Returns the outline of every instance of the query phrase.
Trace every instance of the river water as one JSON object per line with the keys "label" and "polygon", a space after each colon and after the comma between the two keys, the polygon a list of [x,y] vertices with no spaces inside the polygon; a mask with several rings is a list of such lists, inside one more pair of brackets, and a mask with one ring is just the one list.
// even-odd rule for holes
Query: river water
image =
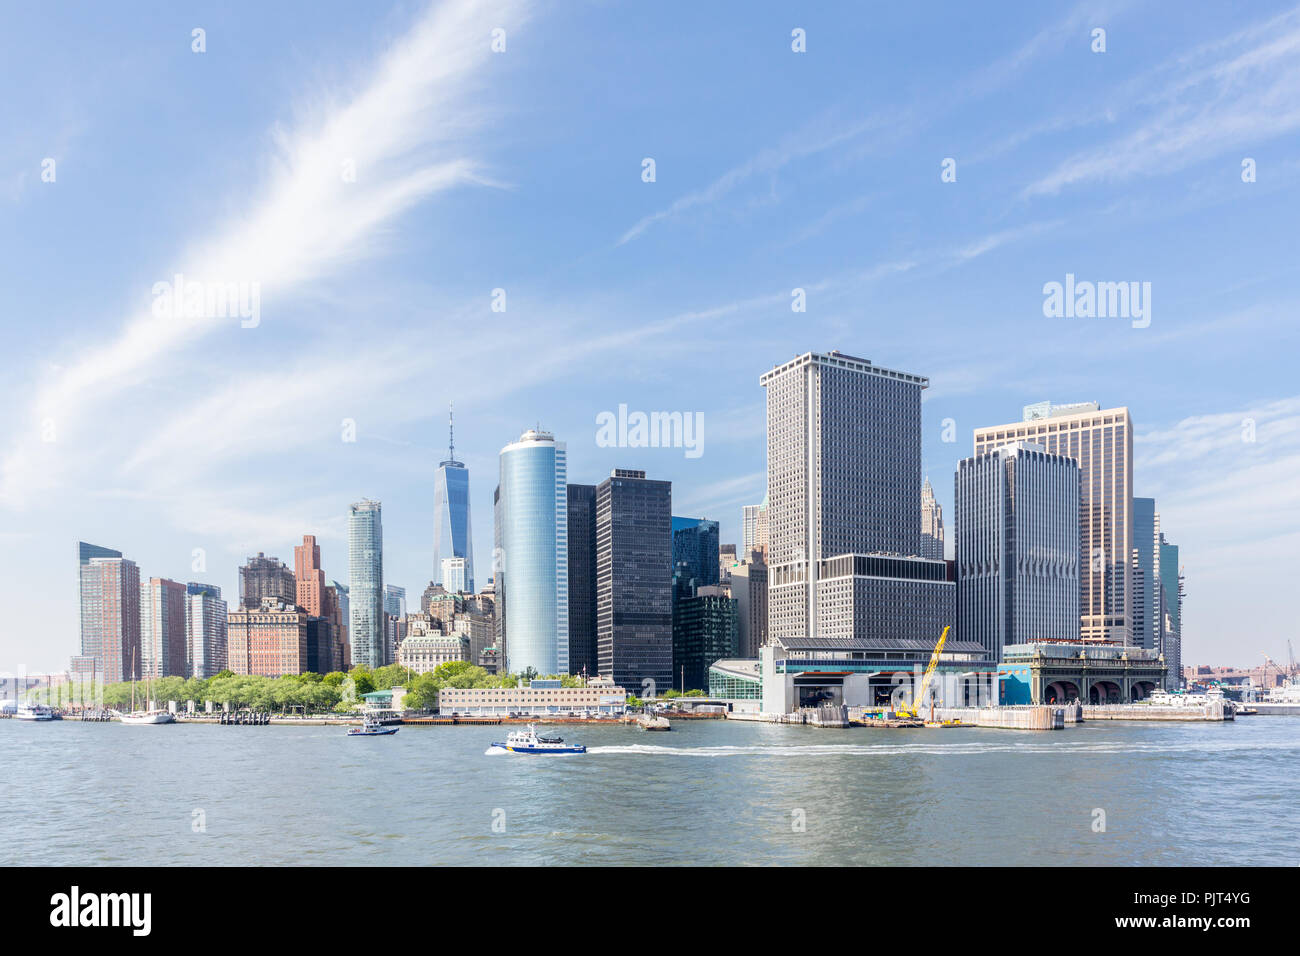
{"label": "river water", "polygon": [[392,737],[348,738],[343,727],[126,726],[112,723],[0,721],[0,859],[6,863],[175,865],[284,864],[394,865],[641,864],[1017,865],[1300,864],[1300,718],[1250,717],[1227,723],[1090,723],[1061,731],[824,729],[719,721],[675,722],[670,733],[649,733],[620,725],[549,728],[590,749],[586,755],[534,757],[487,751],[505,727],[408,726]]}

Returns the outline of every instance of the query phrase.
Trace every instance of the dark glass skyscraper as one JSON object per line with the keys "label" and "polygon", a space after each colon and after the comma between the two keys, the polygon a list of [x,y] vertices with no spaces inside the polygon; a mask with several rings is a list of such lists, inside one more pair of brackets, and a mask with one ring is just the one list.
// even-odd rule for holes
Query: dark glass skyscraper
{"label": "dark glass skyscraper", "polygon": [[454,457],[454,437],[449,414],[449,458],[439,463],[435,484],[435,513],[433,582],[448,585],[443,576],[443,559],[455,557],[465,559],[466,592],[475,592],[471,530],[468,468]]}
{"label": "dark glass skyscraper", "polygon": [[599,672],[635,694],[661,693],[672,686],[671,481],[646,480],[644,471],[618,470],[596,488],[596,593]]}
{"label": "dark glass skyscraper", "polygon": [[595,676],[599,673],[597,646],[596,613],[596,486],[569,484],[567,488],[568,514],[569,651],[569,673]]}
{"label": "dark glass skyscraper", "polygon": [[688,578],[698,587],[719,584],[719,523],[713,520],[672,516],[672,568],[676,571],[682,564],[686,565]]}

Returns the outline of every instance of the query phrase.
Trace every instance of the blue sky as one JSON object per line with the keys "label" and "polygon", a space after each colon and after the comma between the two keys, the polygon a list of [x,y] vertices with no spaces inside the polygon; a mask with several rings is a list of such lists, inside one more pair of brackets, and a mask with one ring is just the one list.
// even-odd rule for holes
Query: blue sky
{"label": "blue sky", "polygon": [[[1018,419],[1022,405],[1044,399],[1128,405],[1137,424],[1136,492],[1154,497],[1187,569],[1184,661],[1247,664],[1284,653],[1296,626],[1284,608],[1300,531],[1300,389],[1294,382],[1300,105],[1300,8],[1275,4],[852,4],[447,3],[171,6],[17,5],[1,38],[0,250],[5,292],[0,475],[1,668],[62,669],[78,647],[76,541],[119,548],[149,575],[212,581],[237,596],[237,565],[258,550],[289,561],[304,531],[319,535],[327,575],[346,581],[345,506],[366,495],[384,501],[386,579],[417,593],[432,576],[433,470],[445,451],[447,402],[457,402],[457,455],[470,466],[477,565],[489,567],[498,449],[538,422],[569,444],[571,481],[596,482],[618,465],[674,481],[674,512],[719,518],[725,542],[739,539],[740,508],[765,493],[763,371],[801,352],[836,348],[932,379],[925,403],[925,466],[951,522],[952,473],[978,426]],[[704,452],[597,447],[595,417],[625,402],[632,409],[704,413]],[[1151,321],[1044,318],[1043,285],[1065,278],[1152,283]],[[175,275],[260,285],[259,323],[155,316],[152,287]],[[806,289],[807,312],[791,312],[792,289]],[[806,30],[806,53],[791,51],[792,29]],[[204,549],[208,571],[190,571],[193,549]],[[1093,29],[1106,30],[1106,52],[1091,51]],[[205,30],[206,52],[192,52],[192,29]],[[1242,182],[1242,159],[1255,160],[1256,182]],[[341,441],[343,419],[356,421],[356,442]],[[956,160],[956,182],[940,181],[947,157]],[[489,49],[495,28],[505,30],[505,52]],[[490,309],[496,288],[506,290],[506,312]]]}

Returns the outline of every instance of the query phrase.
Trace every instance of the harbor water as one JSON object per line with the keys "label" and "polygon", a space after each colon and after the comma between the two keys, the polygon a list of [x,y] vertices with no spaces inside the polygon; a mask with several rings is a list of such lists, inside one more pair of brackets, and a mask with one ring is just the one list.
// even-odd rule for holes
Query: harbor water
{"label": "harbor water", "polygon": [[1300,865],[1300,773],[1300,718],[1254,717],[1227,723],[1088,723],[1053,732],[971,728],[938,730],[830,729],[720,721],[677,721],[669,734],[650,734],[627,725],[563,726],[546,729],[589,748],[584,756],[521,756],[488,749],[504,730],[495,726],[407,726],[391,737],[350,738],[337,726],[230,727],[190,724],[139,727],[110,723],[0,721],[0,764],[6,771],[0,799],[0,857],[6,864],[89,865],[472,865],[563,864],[844,865],[1181,865]]}

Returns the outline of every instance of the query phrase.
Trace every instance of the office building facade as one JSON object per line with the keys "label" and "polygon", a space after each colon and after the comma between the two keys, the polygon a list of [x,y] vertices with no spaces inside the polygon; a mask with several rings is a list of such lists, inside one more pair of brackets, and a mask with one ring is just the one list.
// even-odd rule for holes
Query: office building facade
{"label": "office building facade", "polygon": [[1080,638],[1086,641],[1108,640],[1124,644],[1136,644],[1132,621],[1133,485],[1133,426],[1127,407],[1103,409],[1096,403],[1079,403],[1063,406],[1042,403],[1025,407],[1023,421],[975,429],[973,454],[980,455],[1008,443],[1027,441],[1041,446],[1046,452],[1073,458],[1080,468]]}
{"label": "office building facade", "polygon": [[138,678],[142,672],[140,604],[141,590],[138,566],[119,552],[80,541],[79,554],[81,658],[95,660],[94,668],[106,684]]}
{"label": "office building facade", "polygon": [[383,575],[382,507],[380,502],[365,499],[351,505],[349,511],[349,582],[348,593],[350,614],[349,631],[352,664],[375,668],[392,662],[391,651],[387,637]]}
{"label": "office building facade", "polygon": [[661,693],[672,686],[672,585],[670,573],[672,550],[671,482],[647,479],[643,470],[618,469],[596,488],[596,603],[599,674],[639,694]]}
{"label": "office building facade", "polygon": [[949,580],[945,563],[921,558],[921,391],[929,385],[924,377],[879,367],[866,360],[836,352],[807,353],[772,369],[759,379],[767,392],[769,629],[771,639],[785,652],[857,652],[901,641],[927,641],[932,645],[944,626],[955,622],[955,583]]}
{"label": "office building facade", "polygon": [[188,676],[186,589],[182,583],[162,578],[155,577],[142,582],[140,604],[141,677],[154,679],[169,676]]}
{"label": "office building facade", "polygon": [[221,596],[221,590],[218,586],[197,582],[187,582],[186,587],[187,604],[186,610],[189,668],[190,677],[208,678],[228,668],[228,604]]}
{"label": "office building facade", "polygon": [[504,600],[497,603],[505,609],[504,647],[508,670],[519,674],[529,669],[540,675],[568,673],[569,662],[567,498],[567,457],[565,445],[546,432],[530,428],[500,452],[499,513],[500,545],[498,593],[504,577]]}
{"label": "office building facade", "polygon": [[309,670],[308,630],[310,615],[292,603],[268,596],[257,609],[241,608],[230,613],[228,619],[228,669],[237,674],[256,675],[272,677],[302,674]]}
{"label": "office building facade", "polygon": [[957,632],[965,640],[979,642],[993,658],[1000,660],[1004,646],[1037,643],[1044,640],[1077,641],[1079,636],[1079,467],[1071,457],[1046,453],[1040,445],[1018,441],[960,461],[956,475],[954,500],[956,508],[955,547],[958,604]]}
{"label": "office building facade", "polygon": [[596,485],[571,484],[567,486],[569,621],[569,673],[596,676],[599,671],[596,622]]}

